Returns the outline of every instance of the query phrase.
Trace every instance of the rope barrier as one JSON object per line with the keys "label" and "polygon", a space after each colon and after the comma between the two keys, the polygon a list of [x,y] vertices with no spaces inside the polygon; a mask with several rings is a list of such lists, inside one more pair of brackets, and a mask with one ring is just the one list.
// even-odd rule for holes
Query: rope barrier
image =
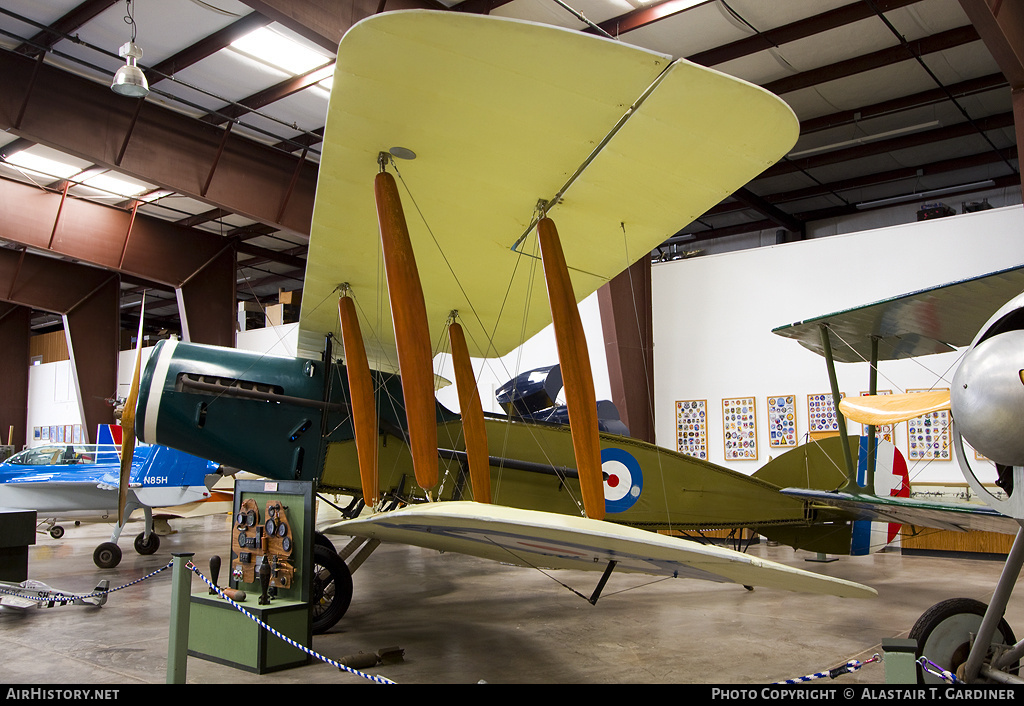
{"label": "rope barrier", "polygon": [[856,672],[864,666],[877,662],[882,662],[881,655],[875,654],[869,659],[862,662],[858,660],[851,660],[841,666],[830,670],[792,679],[776,682],[778,684],[795,684],[804,683],[822,678],[826,678],[834,679],[841,675]]}
{"label": "rope barrier", "polygon": [[233,607],[261,627],[288,644],[313,657],[342,671],[348,672],[377,683],[388,684],[396,683],[381,676],[370,675],[347,666],[318,653],[302,645],[276,630],[247,611],[240,605],[226,596],[222,590],[200,572],[198,568],[190,560],[185,567],[191,570],[205,583]]}
{"label": "rope barrier", "polygon": [[[173,561],[144,576],[118,587],[89,593],[73,594],[53,590],[41,582],[25,581],[19,592],[0,585],[0,595],[8,595],[51,605],[68,605],[78,601],[102,597],[138,584],[153,577],[162,572],[173,567]],[[320,654],[298,643],[265,623],[247,611],[240,605],[226,596],[223,591],[202,574],[190,560],[185,566],[192,571],[221,597],[244,615],[275,636],[299,650],[338,669],[364,678],[377,683],[394,684],[396,683],[383,677],[370,675],[347,666]],[[40,596],[25,595],[24,591],[39,590]]]}
{"label": "rope barrier", "polygon": [[[94,598],[100,598],[140,583],[172,567],[173,563],[169,563],[140,578],[118,587],[81,594],[56,591],[42,583],[30,580],[22,583],[20,591],[0,586],[0,594],[9,595],[28,600],[32,600],[42,603],[58,604],[62,606],[70,604],[76,601],[82,601]],[[38,590],[41,595],[37,596],[27,595],[21,591],[31,591]]]}

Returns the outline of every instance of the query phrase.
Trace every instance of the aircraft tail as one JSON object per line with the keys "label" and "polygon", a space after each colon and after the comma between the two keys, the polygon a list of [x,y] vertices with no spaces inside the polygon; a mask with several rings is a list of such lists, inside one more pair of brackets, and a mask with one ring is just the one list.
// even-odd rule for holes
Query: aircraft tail
{"label": "aircraft tail", "polygon": [[[856,454],[857,476],[855,482],[848,479],[841,440],[838,436],[800,446],[771,461],[752,476],[782,488],[790,487],[829,491],[843,489],[886,497],[891,496],[909,497],[909,480],[906,462],[901,452],[891,443],[883,439],[876,439],[874,488],[867,488],[868,446],[866,437],[852,437],[851,451]],[[864,555],[884,548],[898,536],[901,524],[838,519],[831,523],[816,523],[806,527],[763,528],[758,530],[767,537],[792,546],[828,554]]]}
{"label": "aircraft tail", "polygon": [[[137,448],[133,457],[132,482],[145,486],[204,486],[208,475],[217,472],[219,466],[206,460],[178,450],[162,446],[152,446],[144,445]],[[118,463],[120,459],[122,428],[117,425],[100,424],[97,430],[98,460],[107,463]]]}

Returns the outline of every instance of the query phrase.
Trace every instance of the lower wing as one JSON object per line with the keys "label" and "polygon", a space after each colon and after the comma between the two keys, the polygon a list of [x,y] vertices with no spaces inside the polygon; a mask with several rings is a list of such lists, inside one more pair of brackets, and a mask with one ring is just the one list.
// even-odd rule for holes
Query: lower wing
{"label": "lower wing", "polygon": [[985,505],[964,503],[940,503],[931,501],[840,492],[820,491],[795,488],[782,489],[783,494],[809,501],[842,509],[858,515],[857,519],[884,521],[963,532],[970,530],[987,531],[1015,535],[1022,527],[1017,521]]}
{"label": "lower wing", "polygon": [[699,579],[838,596],[864,598],[877,596],[875,589],[855,583],[812,573],[734,551],[604,521],[472,502],[455,501],[417,505],[342,522],[327,531],[465,554],[502,562],[542,568],[604,571],[612,560],[617,571]]}

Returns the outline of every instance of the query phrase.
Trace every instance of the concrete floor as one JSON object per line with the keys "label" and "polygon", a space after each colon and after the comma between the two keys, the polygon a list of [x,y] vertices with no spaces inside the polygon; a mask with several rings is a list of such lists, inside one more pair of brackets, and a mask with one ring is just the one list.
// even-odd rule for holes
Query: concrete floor
{"label": "concrete floor", "polygon": [[[404,661],[364,670],[399,683],[653,683],[764,684],[800,677],[879,653],[883,638],[905,638],[919,615],[939,600],[963,595],[987,602],[1003,564],[995,560],[913,556],[891,552],[813,564],[814,555],[784,547],[754,546],[750,553],[794,566],[871,585],[880,592],[875,600],[843,599],[688,580],[665,580],[652,584],[650,577],[614,575],[595,607],[540,572],[416,548],[383,545],[354,575],[355,592],[348,614],[327,634],[313,637],[312,649],[331,659],[398,645],[404,650]],[[0,627],[4,648],[0,682],[23,684],[161,684],[166,682],[171,576],[169,569],[142,583],[111,594],[105,606],[0,611]],[[141,522],[127,528],[121,541],[125,556],[117,569],[100,570],[91,562],[94,546],[109,538],[109,524],[71,526],[61,541],[40,534],[29,558],[29,577],[66,591],[88,591],[106,577],[114,588],[134,581],[169,563],[172,552],[191,552],[203,572],[213,554],[227,555],[231,539],[227,516],[171,521],[177,533],[163,537],[159,553],[148,557],[135,554],[130,539],[141,530]],[[256,676],[191,656],[186,663],[188,683],[305,684],[367,682],[322,662]],[[885,682],[884,665],[877,663],[825,683],[837,686]],[[557,571],[557,579],[590,596],[599,574]],[[1006,620],[1024,632],[1024,609],[1012,599]]]}

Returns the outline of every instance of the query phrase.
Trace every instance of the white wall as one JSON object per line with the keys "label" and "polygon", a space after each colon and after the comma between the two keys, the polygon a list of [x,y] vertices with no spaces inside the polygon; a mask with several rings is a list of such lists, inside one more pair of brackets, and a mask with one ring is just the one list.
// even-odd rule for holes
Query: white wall
{"label": "white wall", "polygon": [[[894,296],[1024,263],[1024,210],[1015,206],[905,225],[655,265],[652,272],[655,360],[657,442],[675,448],[675,400],[707,399],[709,412],[708,441],[711,461],[750,474],[780,450],[768,448],[766,397],[781,394],[796,394],[798,432],[803,436],[808,430],[807,394],[830,392],[824,359],[791,340],[770,333],[775,327]],[[721,399],[740,396],[756,396],[759,460],[724,462]],[[878,389],[928,388],[943,374],[946,388],[959,354],[946,354],[909,361],[882,363]],[[911,468],[911,479],[921,481],[959,481],[963,479],[954,459]],[[868,365],[864,364],[837,364],[840,390],[854,396],[868,388]],[[907,455],[906,424],[896,428],[895,443]],[[859,434],[861,425],[850,423],[849,432]]]}
{"label": "white wall", "polygon": [[[494,394],[496,389],[522,372],[559,363],[558,354],[552,326],[550,324],[518,348],[499,359],[472,359],[483,410],[502,414]],[[597,400],[611,400],[610,382],[604,348],[604,341],[597,294],[594,293],[579,303],[579,311],[587,343]],[[444,353],[435,356],[435,373],[450,382],[455,380],[450,354]],[[455,385],[451,384],[436,392],[438,401],[453,412],[460,409]],[[564,404],[564,394],[560,394],[558,401]]]}

